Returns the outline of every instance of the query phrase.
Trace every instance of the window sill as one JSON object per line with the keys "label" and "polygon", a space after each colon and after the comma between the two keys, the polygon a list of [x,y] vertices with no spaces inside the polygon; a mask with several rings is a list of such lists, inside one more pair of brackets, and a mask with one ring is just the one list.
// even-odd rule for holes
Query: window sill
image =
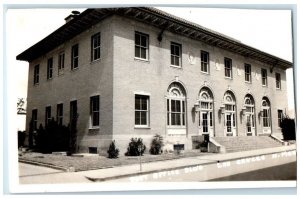
{"label": "window sill", "polygon": [[98,126],[94,126],[96,127],[89,127],[89,130],[97,130],[101,128]]}
{"label": "window sill", "polygon": [[210,75],[210,73],[208,72],[201,71],[201,74],[208,75]]}
{"label": "window sill", "polygon": [[149,59],[145,59],[136,57],[133,58],[135,59],[133,60],[142,62],[146,63],[150,63]]}
{"label": "window sill", "polygon": [[33,84],[33,86],[38,86],[39,84],[40,83],[37,83]]}
{"label": "window sill", "polygon": [[151,129],[151,127],[147,126],[134,126],[134,129]]}
{"label": "window sill", "polygon": [[95,60],[94,60],[90,62],[90,66],[91,65],[95,64],[101,61],[103,59],[100,58]]}
{"label": "window sill", "polygon": [[231,77],[225,77],[225,79],[229,80],[233,80],[233,78]]}
{"label": "window sill", "polygon": [[47,78],[47,81],[51,81],[53,79],[51,78]]}
{"label": "window sill", "polygon": [[167,126],[168,129],[186,129],[186,126]]}
{"label": "window sill", "polygon": [[251,81],[245,81],[245,83],[249,84],[253,84],[252,83]]}
{"label": "window sill", "polygon": [[281,89],[282,88],[277,88],[275,89],[280,91]]}
{"label": "window sill", "polygon": [[182,66],[172,65],[170,65],[170,67],[178,69],[181,69],[182,71]]}
{"label": "window sill", "polygon": [[262,87],[267,87],[265,88],[269,87],[266,85],[262,85]]}
{"label": "window sill", "polygon": [[70,69],[72,70],[70,71],[75,71],[79,70],[79,66],[75,68]]}

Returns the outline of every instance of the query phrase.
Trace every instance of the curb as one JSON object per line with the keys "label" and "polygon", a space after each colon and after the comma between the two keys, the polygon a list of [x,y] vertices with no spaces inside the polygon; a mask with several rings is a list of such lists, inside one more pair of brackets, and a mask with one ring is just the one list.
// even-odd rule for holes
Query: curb
{"label": "curb", "polygon": [[61,170],[65,172],[74,172],[75,170],[75,168],[73,167],[65,167],[53,165],[45,163],[38,162],[34,161],[27,160],[20,158],[19,157],[19,162],[24,163],[40,166],[46,167],[54,169]]}

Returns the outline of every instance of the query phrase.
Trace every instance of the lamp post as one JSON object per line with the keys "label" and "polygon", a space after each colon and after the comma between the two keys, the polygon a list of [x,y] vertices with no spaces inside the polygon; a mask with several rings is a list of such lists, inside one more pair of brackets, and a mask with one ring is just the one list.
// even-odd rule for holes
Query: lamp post
{"label": "lamp post", "polygon": [[140,173],[142,171],[142,167],[141,156],[142,149],[142,145],[140,145],[142,144],[138,145],[138,150],[140,157]]}

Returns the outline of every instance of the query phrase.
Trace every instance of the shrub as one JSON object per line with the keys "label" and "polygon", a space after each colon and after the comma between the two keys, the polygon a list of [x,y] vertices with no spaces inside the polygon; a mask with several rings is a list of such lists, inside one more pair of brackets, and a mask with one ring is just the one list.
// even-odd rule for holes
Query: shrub
{"label": "shrub", "polygon": [[157,155],[162,153],[162,148],[164,145],[163,141],[163,137],[157,134],[156,134],[152,140],[149,152],[153,155]]}
{"label": "shrub", "polygon": [[284,141],[285,140],[296,140],[295,123],[294,119],[291,119],[287,116],[285,116],[282,121],[280,126],[281,128],[282,133]]}
{"label": "shrub", "polygon": [[70,139],[70,130],[67,126],[59,125],[53,118],[44,129],[41,123],[34,137],[35,143],[35,149],[43,153],[50,153],[56,151],[68,151],[70,147],[69,145]]}
{"label": "shrub", "polygon": [[119,150],[120,149],[116,148],[115,141],[111,141],[113,142],[111,143],[107,152],[108,154],[108,158],[118,158],[119,154]]}
{"label": "shrub", "polygon": [[26,135],[25,131],[18,131],[18,148],[22,146],[24,146],[24,142],[25,142]]}
{"label": "shrub", "polygon": [[[128,146],[127,151],[125,154],[127,156],[136,156],[143,155],[144,151],[146,150],[146,146],[143,144],[143,140],[140,138],[131,138],[130,142]],[[141,155],[138,149],[138,146],[142,146],[141,151]]]}

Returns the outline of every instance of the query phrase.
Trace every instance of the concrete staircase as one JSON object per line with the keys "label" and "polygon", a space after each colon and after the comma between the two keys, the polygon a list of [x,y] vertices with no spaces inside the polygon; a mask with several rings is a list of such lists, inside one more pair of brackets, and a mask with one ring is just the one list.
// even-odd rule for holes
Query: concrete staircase
{"label": "concrete staircase", "polygon": [[219,143],[221,145],[225,147],[227,153],[228,152],[232,152],[245,151],[258,149],[267,148],[279,147],[283,144],[269,136],[237,136],[235,137],[214,137],[213,139]]}

